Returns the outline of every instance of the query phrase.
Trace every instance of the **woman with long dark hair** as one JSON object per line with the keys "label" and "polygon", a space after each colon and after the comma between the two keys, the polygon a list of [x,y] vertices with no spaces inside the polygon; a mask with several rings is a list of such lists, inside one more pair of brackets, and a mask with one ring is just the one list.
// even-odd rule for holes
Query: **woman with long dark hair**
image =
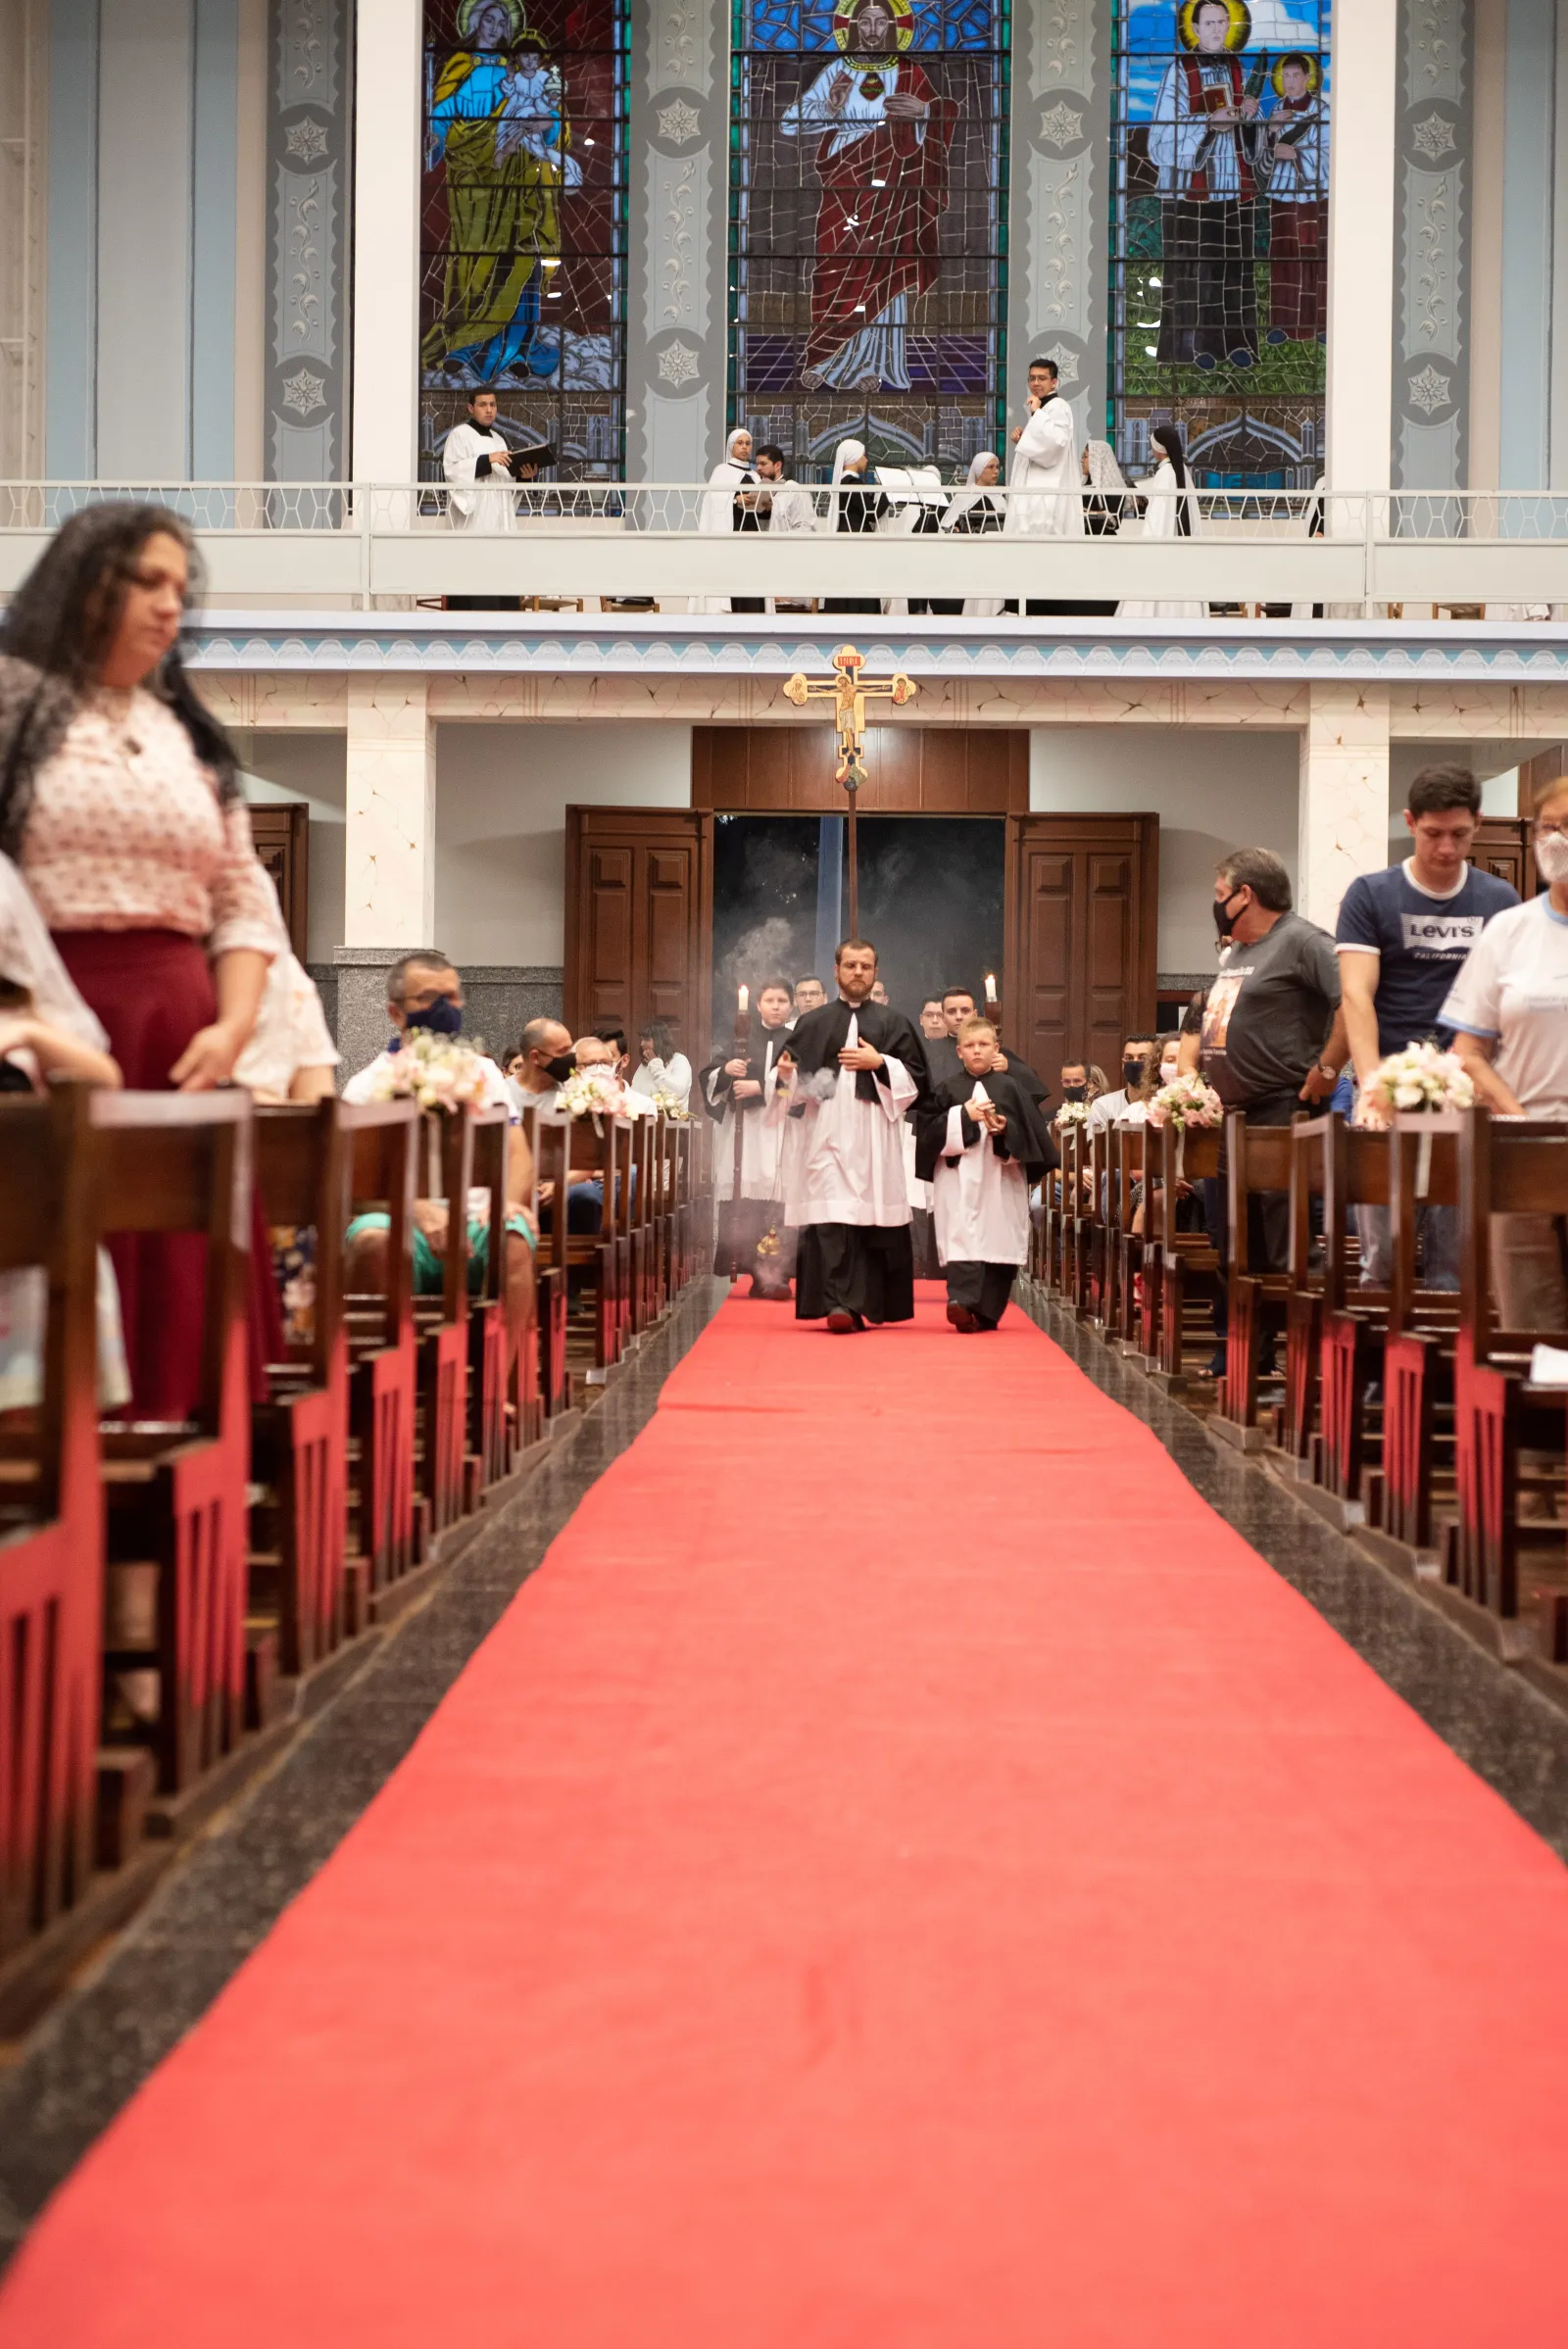
{"label": "woman with long dark hair", "polygon": [[[66,521],[16,595],[0,627],[0,849],[18,861],[74,984],[106,1031],[128,1088],[199,1092],[228,1082],[253,1027],[277,929],[225,734],[191,690],[180,653],[181,628],[197,575],[191,532],[178,516],[163,508],[115,502],[88,507]],[[136,1417],[184,1418],[199,1379],[204,1242],[185,1236],[147,1236],[112,1244],[122,1294]]]}
{"label": "woman with long dark hair", "polygon": [[[1193,539],[1199,534],[1198,503],[1186,458],[1181,430],[1173,422],[1156,426],[1151,435],[1153,448],[1162,459],[1152,476],[1139,485],[1139,494],[1147,504],[1143,537],[1146,542],[1172,538]],[[1204,618],[1208,609],[1204,602],[1124,600],[1119,609],[1121,616],[1175,618]]]}

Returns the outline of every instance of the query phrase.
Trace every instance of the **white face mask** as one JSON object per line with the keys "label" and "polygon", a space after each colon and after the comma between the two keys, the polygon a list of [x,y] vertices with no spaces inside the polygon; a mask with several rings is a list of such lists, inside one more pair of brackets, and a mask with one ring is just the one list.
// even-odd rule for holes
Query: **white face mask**
{"label": "white face mask", "polygon": [[1544,879],[1550,885],[1568,880],[1568,838],[1558,833],[1551,833],[1544,836],[1537,836],[1534,845],[1538,867]]}

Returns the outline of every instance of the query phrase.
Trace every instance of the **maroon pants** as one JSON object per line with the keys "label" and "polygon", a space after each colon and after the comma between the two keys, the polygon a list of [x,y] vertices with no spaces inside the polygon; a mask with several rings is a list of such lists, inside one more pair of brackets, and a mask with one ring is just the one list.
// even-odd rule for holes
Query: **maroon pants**
{"label": "maroon pants", "polygon": [[[217,1019],[217,1000],[208,956],[202,944],[175,932],[145,930],[57,932],[55,942],[76,986],[105,1028],[127,1090],[172,1091],[170,1071],[196,1033]],[[129,1417],[176,1421],[189,1417],[199,1395],[205,1297],[206,1240],[189,1234],[135,1234],[111,1237],[108,1244],[118,1280],[131,1389]],[[264,1391],[257,1376],[279,1309],[270,1282],[270,1257],[252,1230],[252,1393]]]}

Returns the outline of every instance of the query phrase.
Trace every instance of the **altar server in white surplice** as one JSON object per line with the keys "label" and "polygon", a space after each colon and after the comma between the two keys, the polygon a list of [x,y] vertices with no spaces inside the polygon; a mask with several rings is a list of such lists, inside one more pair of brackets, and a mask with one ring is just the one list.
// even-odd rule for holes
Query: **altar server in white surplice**
{"label": "altar server in white surplice", "polygon": [[995,1330],[1004,1311],[1017,1268],[1027,1260],[1030,1237],[1029,1190],[1057,1156],[1032,1093],[1009,1071],[995,1070],[999,1039],[992,1022],[971,1016],[963,1021],[957,1039],[959,1073],[933,1091],[917,1114],[917,1170],[931,1179],[936,1248],[947,1275],[949,1320],[962,1333]]}
{"label": "altar server in white surplice", "polygon": [[469,397],[467,420],[451,430],[443,446],[443,472],[450,485],[449,517],[454,526],[481,535],[506,534],[515,527],[515,496],[512,451],[496,423],[497,400],[495,392],[480,388]]}
{"label": "altar server in white surplice", "polygon": [[788,1040],[785,1081],[778,1098],[787,1120],[783,1173],[787,1222],[799,1231],[796,1317],[827,1320],[829,1329],[843,1335],[872,1324],[913,1318],[913,1282],[910,1211],[904,1160],[904,1112],[925,1095],[926,1069],[919,1035],[904,1014],[869,1000],[878,970],[875,947],[849,940],[835,955],[840,999],[801,1017]]}
{"label": "altar server in white surplice", "polygon": [[1004,525],[1005,533],[1056,538],[1085,535],[1082,477],[1076,443],[1076,427],[1071,406],[1059,395],[1057,369],[1053,362],[1036,359],[1029,364],[1028,420],[1016,430]]}
{"label": "altar server in white surplice", "polygon": [[[746,1045],[731,1044],[700,1074],[699,1087],[703,1105],[718,1127],[713,1155],[713,1192],[719,1209],[714,1273],[752,1277],[751,1296],[788,1301],[796,1237],[785,1223],[780,1164],[786,1130],[781,1104],[774,1115],[781,1052],[788,1044],[793,1015],[792,993],[787,979],[765,980],[758,991],[755,1022]],[[738,1192],[736,1181],[737,1123],[740,1153]]]}

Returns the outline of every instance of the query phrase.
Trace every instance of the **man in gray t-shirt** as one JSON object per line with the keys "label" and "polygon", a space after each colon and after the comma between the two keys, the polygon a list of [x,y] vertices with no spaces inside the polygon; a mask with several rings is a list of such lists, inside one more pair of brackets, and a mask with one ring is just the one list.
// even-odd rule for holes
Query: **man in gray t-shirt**
{"label": "man in gray t-shirt", "polygon": [[[1284,1125],[1301,1108],[1313,1108],[1333,1093],[1348,1049],[1340,1003],[1340,978],[1335,944],[1327,933],[1293,911],[1289,874],[1273,853],[1256,848],[1236,851],[1219,868],[1214,885],[1215,926],[1227,944],[1204,1005],[1200,1030],[1182,1039],[1181,1068],[1199,1068],[1229,1108],[1241,1108],[1257,1125]],[[1251,1240],[1252,1261],[1258,1269],[1284,1270],[1290,1242],[1288,1194],[1261,1194]],[[1225,1254],[1223,1184],[1204,1207],[1214,1245]]]}

